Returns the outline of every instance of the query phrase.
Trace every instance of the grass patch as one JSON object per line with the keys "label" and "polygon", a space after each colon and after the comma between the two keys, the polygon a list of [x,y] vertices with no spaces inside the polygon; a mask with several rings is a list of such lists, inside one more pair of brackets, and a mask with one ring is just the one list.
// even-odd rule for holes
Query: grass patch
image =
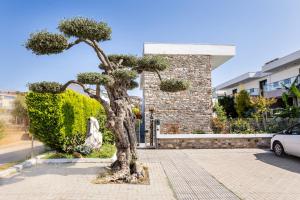
{"label": "grass patch", "polygon": [[6,170],[7,169],[21,162],[18,161],[16,162],[12,162],[6,163],[2,165],[0,165],[0,171]]}
{"label": "grass patch", "polygon": [[[114,154],[116,151],[116,147],[113,145],[109,144],[105,144],[99,149],[101,150],[93,151],[91,154],[83,156],[85,158],[111,158]],[[52,152],[48,152],[43,159],[54,159],[67,158],[69,159],[74,158],[78,158],[73,155],[73,154],[68,153]]]}

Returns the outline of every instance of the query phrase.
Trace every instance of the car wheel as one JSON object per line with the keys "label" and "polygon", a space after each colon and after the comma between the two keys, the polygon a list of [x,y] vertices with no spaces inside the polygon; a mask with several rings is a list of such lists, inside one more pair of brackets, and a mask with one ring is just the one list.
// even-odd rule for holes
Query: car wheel
{"label": "car wheel", "polygon": [[276,142],[273,147],[274,152],[276,156],[283,156],[284,154],[284,149],[281,143],[280,142]]}

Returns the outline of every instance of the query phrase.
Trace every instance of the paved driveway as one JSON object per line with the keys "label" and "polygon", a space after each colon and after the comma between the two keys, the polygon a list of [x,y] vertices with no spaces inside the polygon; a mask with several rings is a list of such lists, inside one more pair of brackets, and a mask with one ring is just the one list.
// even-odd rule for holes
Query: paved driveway
{"label": "paved driveway", "polygon": [[253,200],[296,200],[300,199],[300,159],[295,157],[288,156],[284,158],[278,158],[271,152],[267,150],[253,149],[239,149],[225,150],[220,149],[216,150],[183,150],[192,160],[196,162],[219,181],[232,191],[242,199]]}
{"label": "paved driveway", "polygon": [[293,200],[300,199],[300,159],[292,157],[280,158],[275,157],[271,152],[257,149],[236,149],[232,150],[139,150],[141,160],[149,166],[150,171],[151,185],[137,185],[117,184],[97,185],[90,183],[103,168],[106,164],[88,163],[65,164],[55,165],[40,165],[24,170],[22,173],[14,175],[10,178],[0,179],[0,199],[11,200],[17,199],[26,200],[42,199],[69,200],[78,199],[82,200],[103,199],[155,199],[159,200],[163,199],[167,200],[172,199],[202,199],[213,200],[226,199],[234,200],[238,199],[265,200],[289,199]]}

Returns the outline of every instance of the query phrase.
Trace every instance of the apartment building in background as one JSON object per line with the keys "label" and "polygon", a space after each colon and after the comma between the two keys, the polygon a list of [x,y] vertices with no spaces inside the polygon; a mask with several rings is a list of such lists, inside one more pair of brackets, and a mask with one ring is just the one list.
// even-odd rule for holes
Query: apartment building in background
{"label": "apartment building in background", "polygon": [[10,111],[13,110],[14,106],[14,102],[17,96],[17,92],[4,91],[0,91],[0,110],[6,111]]}
{"label": "apartment building in background", "polygon": [[[300,83],[298,76],[300,73],[300,50],[283,57],[274,59],[266,63],[262,66],[261,71],[253,72],[248,72],[230,80],[223,83],[219,85],[214,88],[216,98],[220,98],[227,95],[233,95],[238,92],[242,90],[246,90],[250,96],[258,96],[260,95],[269,98],[273,97],[277,99],[277,105],[280,107],[282,103],[281,95],[285,90],[282,85],[290,86],[295,80]],[[294,98],[289,98],[289,102],[292,104],[299,105],[298,100]]]}

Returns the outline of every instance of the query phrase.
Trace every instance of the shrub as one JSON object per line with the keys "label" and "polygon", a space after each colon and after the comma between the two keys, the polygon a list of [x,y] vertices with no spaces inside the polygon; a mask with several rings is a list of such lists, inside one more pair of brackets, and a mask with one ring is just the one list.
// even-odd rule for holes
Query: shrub
{"label": "shrub", "polygon": [[31,92],[27,94],[26,99],[30,121],[30,132],[38,139],[51,148],[63,152],[69,152],[73,151],[74,147],[83,143],[86,137],[87,123],[88,118],[92,116],[97,116],[98,119],[101,118],[100,124],[103,130],[104,119],[106,119],[103,107],[95,100],[83,95],[77,93],[71,90],[67,90],[66,92],[60,94],[38,93]]}
{"label": "shrub", "polygon": [[235,97],[235,106],[236,112],[237,112],[239,117],[244,118],[242,117],[247,117],[251,115],[252,106],[251,104],[250,97],[247,91],[245,90],[241,90]]}
{"label": "shrub", "polygon": [[205,134],[206,132],[202,130],[195,130],[191,133],[196,134]]}
{"label": "shrub", "polygon": [[217,103],[216,103],[213,108],[213,109],[217,116],[219,120],[225,122],[227,119],[226,114],[222,105],[220,105]]}
{"label": "shrub", "polygon": [[5,126],[4,122],[0,120],[0,138],[1,140],[4,136],[4,130]]}
{"label": "shrub", "polygon": [[226,129],[226,121],[223,121],[218,118],[214,118],[213,117],[211,126],[213,133],[218,133],[216,134],[223,133],[224,133]]}
{"label": "shrub", "polygon": [[232,133],[251,133],[254,131],[251,128],[250,123],[243,119],[236,119],[232,121],[231,126]]}
{"label": "shrub", "polygon": [[227,118],[235,118],[237,117],[237,113],[234,105],[234,97],[230,96],[225,96],[218,99],[219,106],[220,104],[223,107],[226,114]]}

